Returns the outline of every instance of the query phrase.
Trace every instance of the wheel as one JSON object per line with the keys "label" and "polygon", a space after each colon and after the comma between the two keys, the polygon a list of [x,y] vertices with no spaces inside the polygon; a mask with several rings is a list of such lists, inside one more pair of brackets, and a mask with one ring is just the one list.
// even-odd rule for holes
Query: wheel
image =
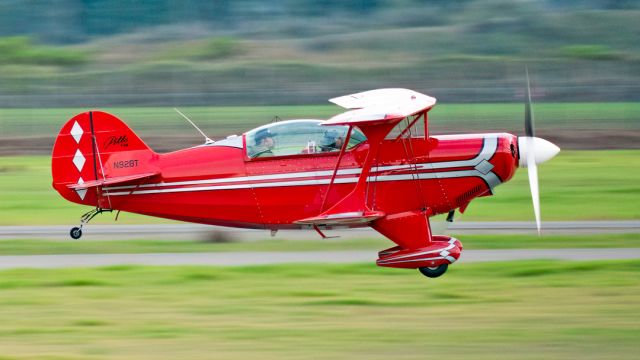
{"label": "wheel", "polygon": [[71,238],[76,239],[77,239],[81,238],[82,234],[82,232],[81,228],[77,227],[75,227],[71,229],[70,234]]}
{"label": "wheel", "polygon": [[425,276],[431,278],[436,278],[442,275],[446,272],[448,268],[448,264],[442,264],[436,267],[422,267],[417,269]]}

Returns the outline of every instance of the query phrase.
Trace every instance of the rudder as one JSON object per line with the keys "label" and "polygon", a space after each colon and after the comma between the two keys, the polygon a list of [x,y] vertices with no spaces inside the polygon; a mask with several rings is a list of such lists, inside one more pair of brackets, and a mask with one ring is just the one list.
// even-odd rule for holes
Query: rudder
{"label": "rudder", "polygon": [[157,156],[124,122],[109,113],[98,111],[88,111],[75,116],[65,123],[56,138],[52,153],[52,167],[53,187],[66,199],[73,202],[89,205],[98,205],[101,199],[100,188],[71,190],[68,185],[81,184],[92,181],[147,172],[153,167],[152,162]]}

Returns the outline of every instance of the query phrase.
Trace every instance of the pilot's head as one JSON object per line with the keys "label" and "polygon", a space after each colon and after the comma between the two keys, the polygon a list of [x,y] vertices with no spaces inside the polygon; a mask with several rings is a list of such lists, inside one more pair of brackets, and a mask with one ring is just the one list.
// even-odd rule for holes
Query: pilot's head
{"label": "pilot's head", "polygon": [[338,132],[335,130],[327,130],[324,134],[322,141],[320,142],[320,146],[323,151],[330,151],[340,149],[343,143],[343,140],[341,136],[338,136]]}
{"label": "pilot's head", "polygon": [[274,146],[273,134],[268,130],[270,129],[262,129],[257,132],[255,136],[255,144],[258,146],[263,145],[261,146],[265,146],[268,148],[273,148]]}

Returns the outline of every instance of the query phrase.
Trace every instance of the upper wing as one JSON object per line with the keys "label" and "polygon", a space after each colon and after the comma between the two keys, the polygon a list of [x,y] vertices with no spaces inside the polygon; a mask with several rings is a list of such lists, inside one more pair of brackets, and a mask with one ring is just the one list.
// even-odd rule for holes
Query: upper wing
{"label": "upper wing", "polygon": [[337,125],[356,124],[360,126],[375,123],[396,122],[404,118],[427,110],[433,107],[436,103],[436,99],[412,90],[404,89],[378,89],[369,91],[343,96],[328,100],[340,106],[351,110],[335,116],[323,123],[323,125]]}

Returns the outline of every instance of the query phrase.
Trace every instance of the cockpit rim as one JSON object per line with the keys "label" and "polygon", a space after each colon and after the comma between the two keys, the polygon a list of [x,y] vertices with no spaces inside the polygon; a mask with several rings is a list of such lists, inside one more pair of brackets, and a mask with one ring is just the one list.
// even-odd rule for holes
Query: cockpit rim
{"label": "cockpit rim", "polygon": [[[264,129],[269,129],[273,127],[291,124],[310,123],[321,125],[328,128],[337,127],[343,128],[348,126],[342,125],[324,125],[326,120],[316,119],[290,119],[288,120],[283,120],[262,125],[242,133],[241,137],[242,139],[242,148],[244,153],[245,161],[258,161],[280,159],[306,157],[331,156],[335,156],[339,155],[340,151],[334,151],[311,153],[300,153],[277,155],[265,157],[253,157],[249,156],[249,148],[247,145],[247,134],[256,133]],[[350,152],[361,146],[364,143],[366,143],[366,137],[358,130],[364,140],[347,149],[346,152]]]}

